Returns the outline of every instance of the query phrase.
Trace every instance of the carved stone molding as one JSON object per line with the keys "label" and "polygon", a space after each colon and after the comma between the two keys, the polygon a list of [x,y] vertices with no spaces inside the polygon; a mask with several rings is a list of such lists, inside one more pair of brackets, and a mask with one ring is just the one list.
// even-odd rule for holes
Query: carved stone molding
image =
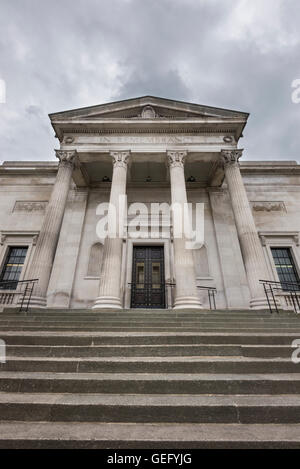
{"label": "carved stone molding", "polygon": [[156,118],[156,113],[153,107],[149,105],[148,105],[144,107],[141,113],[141,117],[144,118],[152,119]]}
{"label": "carved stone molding", "polygon": [[41,211],[45,211],[48,202],[46,201],[16,201],[13,210],[13,212],[19,211],[32,212]]}
{"label": "carved stone molding", "polygon": [[7,238],[9,238],[9,242],[15,241],[19,243],[20,237],[22,239],[20,242],[30,242],[33,244],[31,245],[36,245],[37,240],[39,235],[39,232],[15,231],[3,231],[1,232],[0,233],[0,245],[6,244],[5,243]]}
{"label": "carved stone molding", "polygon": [[179,167],[183,168],[184,166],[185,160],[187,156],[187,151],[167,151],[167,160],[170,167],[170,168],[175,167]]}
{"label": "carved stone molding", "polygon": [[238,165],[239,161],[239,159],[242,155],[243,149],[233,149],[229,150],[225,149],[222,149],[221,152],[221,159],[224,166],[224,167],[228,165]]}
{"label": "carved stone molding", "polygon": [[253,211],[256,212],[275,212],[273,211],[280,212],[286,212],[286,208],[284,202],[280,201],[255,201],[251,202],[250,202]]}
{"label": "carved stone molding", "polygon": [[77,158],[77,151],[75,150],[55,150],[56,156],[59,160],[60,163],[59,164],[63,166],[71,166],[73,169],[75,165]]}
{"label": "carved stone molding", "polygon": [[113,164],[114,168],[117,167],[121,167],[126,168],[129,161],[130,153],[129,149],[128,151],[111,151],[110,154],[113,160]]}
{"label": "carved stone molding", "polygon": [[261,240],[262,245],[265,246],[269,244],[273,244],[275,243],[276,245],[281,244],[284,246],[288,241],[291,241],[297,245],[295,246],[299,246],[300,241],[299,232],[295,231],[296,232],[286,231],[259,231],[258,233]]}
{"label": "carved stone molding", "polygon": [[64,143],[69,144],[73,143],[74,141],[74,137],[72,136],[65,136],[64,139]]}

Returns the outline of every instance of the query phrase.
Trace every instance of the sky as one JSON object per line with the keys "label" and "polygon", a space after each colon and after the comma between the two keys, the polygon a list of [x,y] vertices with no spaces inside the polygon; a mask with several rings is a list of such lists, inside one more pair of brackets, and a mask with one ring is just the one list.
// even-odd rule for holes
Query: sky
{"label": "sky", "polygon": [[150,95],[249,112],[250,116],[239,146],[244,149],[243,160],[297,160],[300,164],[300,104],[292,101],[292,83],[300,77],[300,0],[0,0],[0,85],[5,83],[6,89],[5,103],[0,103],[0,160],[55,160],[54,149],[59,147],[48,117],[49,113],[146,95]]}

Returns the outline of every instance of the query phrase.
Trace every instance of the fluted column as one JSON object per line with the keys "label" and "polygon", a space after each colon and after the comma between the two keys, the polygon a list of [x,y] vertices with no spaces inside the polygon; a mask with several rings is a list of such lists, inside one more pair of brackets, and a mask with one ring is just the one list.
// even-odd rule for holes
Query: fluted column
{"label": "fluted column", "polygon": [[27,277],[29,279],[38,279],[38,283],[35,287],[34,292],[30,302],[31,306],[41,307],[45,307],[47,302],[46,299],[47,291],[55,254],[63,218],[71,180],[76,157],[76,151],[55,150],[56,156],[59,160],[58,170],[52,192],[45,213],[44,219],[36,245],[33,257]]}
{"label": "fluted column", "polygon": [[108,213],[108,223],[116,214],[116,237],[106,237],[104,244],[101,273],[100,280],[99,295],[94,304],[92,309],[96,310],[101,309],[122,309],[121,290],[121,272],[122,250],[123,237],[121,235],[118,224],[122,222],[119,215],[122,209],[119,205],[120,201],[120,196],[125,196],[126,191],[127,166],[131,152],[127,151],[110,152],[113,160],[113,172],[110,197],[110,205]]}
{"label": "fluted column", "polygon": [[[231,200],[237,231],[251,295],[250,307],[254,309],[263,309],[268,307],[262,286],[259,282],[260,279],[268,279],[268,275],[263,252],[248,199],[244,184],[242,178],[238,162],[243,150],[239,149],[233,150],[221,150],[221,156],[224,167],[226,180]],[[232,268],[234,268],[234,258],[232,261]]]}
{"label": "fluted column", "polygon": [[[176,287],[175,300],[173,305],[174,309],[197,308],[201,308],[201,303],[197,293],[193,255],[191,249],[187,249],[188,241],[183,230],[181,238],[174,236],[174,262]],[[181,213],[184,214],[184,204],[187,204],[187,197],[184,173],[184,164],[187,153],[186,151],[167,151],[167,157],[170,170],[171,192],[172,206],[176,205]],[[174,224],[174,215],[173,217],[173,226]]]}

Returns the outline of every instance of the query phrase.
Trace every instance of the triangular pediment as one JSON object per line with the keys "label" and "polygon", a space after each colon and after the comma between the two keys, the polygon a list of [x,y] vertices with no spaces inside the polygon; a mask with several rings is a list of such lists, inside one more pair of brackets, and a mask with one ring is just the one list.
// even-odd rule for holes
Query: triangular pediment
{"label": "triangular pediment", "polygon": [[86,120],[105,119],[147,119],[151,120],[156,119],[194,119],[213,118],[217,119],[248,118],[248,113],[202,105],[151,96],[143,96],[145,97],[136,98],[88,107],[50,114],[51,121],[63,119],[64,120],[73,120],[82,119]]}

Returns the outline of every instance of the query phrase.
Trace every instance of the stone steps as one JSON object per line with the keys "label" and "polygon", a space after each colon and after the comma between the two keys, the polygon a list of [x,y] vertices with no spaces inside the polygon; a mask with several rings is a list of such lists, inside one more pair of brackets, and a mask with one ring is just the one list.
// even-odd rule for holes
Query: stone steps
{"label": "stone steps", "polygon": [[126,394],[66,394],[44,393],[25,394],[17,393],[0,393],[0,411],[1,419],[11,421],[20,420],[24,421],[75,422],[101,422],[172,423],[255,423],[298,423],[300,410],[300,396],[254,395],[178,395],[142,394],[138,395]]}
{"label": "stone steps", "polygon": [[144,314],[135,314],[117,313],[113,312],[109,313],[96,313],[92,314],[72,313],[63,314],[54,312],[50,313],[48,311],[43,313],[4,313],[0,313],[0,320],[22,320],[20,319],[43,320],[46,318],[49,320],[56,320],[60,319],[65,321],[74,320],[84,320],[88,319],[89,321],[116,320],[124,320],[145,321],[154,319],[161,320],[213,320],[220,320],[229,319],[242,321],[255,320],[265,321],[270,320],[278,320],[282,321],[286,320],[293,321],[297,321],[299,316],[298,314],[292,313],[276,314],[264,313],[259,314],[257,313],[246,314],[248,313],[239,314],[235,313],[217,313],[213,312],[203,313],[202,311],[197,313],[158,313],[156,312]]}
{"label": "stone steps", "polygon": [[172,373],[84,373],[80,372],[70,373],[35,372],[15,372],[1,371],[0,376],[0,392],[41,393],[49,392],[58,393],[100,393],[119,394],[120,392],[136,394],[182,394],[186,395],[193,394],[259,394],[263,395],[270,394],[300,394],[300,373],[280,373],[258,374],[208,373],[204,374]]}
{"label": "stone steps", "polygon": [[197,448],[208,449],[233,448],[237,449],[252,448],[262,449],[281,448],[300,449],[300,424],[294,424],[173,424],[104,423],[50,422],[8,422],[0,422],[0,448],[19,448],[34,449],[55,448],[66,449],[70,448],[87,449],[119,448],[136,449],[142,448],[149,449],[192,449]]}
{"label": "stone steps", "polygon": [[251,447],[256,448],[300,448],[300,366],[291,361],[292,341],[300,337],[300,316],[293,314],[281,313],[275,316],[265,312],[249,312],[226,311],[177,313],[173,311],[142,311],[140,316],[137,310],[103,314],[80,311],[35,310],[26,315],[5,309],[0,315],[0,338],[6,341],[7,362],[0,365],[0,448],[229,448]]}
{"label": "stone steps", "polygon": [[216,356],[212,357],[179,357],[114,357],[70,358],[32,357],[28,358],[24,357],[16,357],[8,356],[6,364],[0,364],[0,371],[44,371],[61,373],[64,372],[79,372],[102,373],[110,372],[119,373],[203,373],[213,372],[214,373],[222,372],[229,373],[297,373],[298,369],[290,358],[275,358],[261,359],[257,358]]}
{"label": "stone steps", "polygon": [[60,357],[89,358],[121,356],[124,357],[142,357],[203,356],[234,356],[263,358],[282,357],[286,358],[291,356],[292,351],[290,345],[254,345],[216,344],[205,344],[191,345],[187,344],[163,345],[152,345],[113,345],[67,346],[12,345],[8,345],[6,348],[7,357],[13,356],[18,357]]}
{"label": "stone steps", "polygon": [[[222,333],[242,333],[250,332],[255,334],[259,334],[262,332],[267,332],[270,334],[278,333],[278,330],[288,334],[295,334],[300,338],[300,327],[287,326],[283,328],[277,327],[270,327],[262,325],[261,327],[231,327],[227,325],[227,327],[223,326],[207,327],[179,327],[123,327],[119,326],[115,327],[93,327],[93,332],[126,332],[130,333],[139,332],[168,332],[179,333],[186,332],[211,333],[213,334],[217,332]],[[90,332],[91,328],[87,327],[63,326],[58,327],[56,326],[41,327],[43,326],[1,326],[0,331],[6,332],[9,331],[17,332],[21,331],[26,332],[60,332],[63,334],[66,332]]]}
{"label": "stone steps", "polygon": [[182,345],[187,344],[207,344],[212,345],[223,344],[227,345],[231,344],[246,345],[285,345],[290,346],[293,340],[299,338],[298,333],[287,333],[283,332],[269,333],[228,333],[224,332],[214,333],[204,332],[196,333],[186,332],[188,333],[178,332],[176,334],[168,332],[158,332],[154,333],[142,332],[129,333],[125,332],[95,332],[69,331],[65,332],[37,331],[8,331],[0,333],[7,345],[27,345],[40,346],[44,345],[53,346],[79,346],[116,345],[171,345],[178,344]]}

